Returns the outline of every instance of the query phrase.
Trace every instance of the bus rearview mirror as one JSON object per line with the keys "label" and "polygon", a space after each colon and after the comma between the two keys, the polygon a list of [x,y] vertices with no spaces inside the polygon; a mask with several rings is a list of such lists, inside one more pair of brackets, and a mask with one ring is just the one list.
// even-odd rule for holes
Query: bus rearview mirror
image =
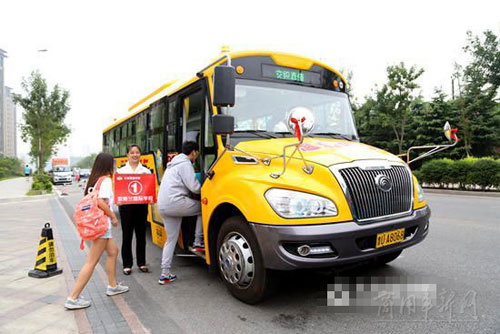
{"label": "bus rearview mirror", "polygon": [[229,135],[233,134],[234,130],[234,117],[229,115],[219,114],[212,116],[212,130],[214,134],[219,135]]}
{"label": "bus rearview mirror", "polygon": [[451,127],[448,121],[445,124],[443,129],[445,137],[451,142],[452,141],[451,134]]}
{"label": "bus rearview mirror", "polygon": [[235,102],[235,71],[234,67],[228,66],[216,66],[214,70],[214,97],[213,104],[218,107],[223,107],[234,106]]}

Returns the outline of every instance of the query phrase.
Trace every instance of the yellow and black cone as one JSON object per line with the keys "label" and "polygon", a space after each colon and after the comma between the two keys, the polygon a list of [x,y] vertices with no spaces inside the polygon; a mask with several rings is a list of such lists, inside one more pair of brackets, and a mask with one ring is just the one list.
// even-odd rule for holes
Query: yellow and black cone
{"label": "yellow and black cone", "polygon": [[42,230],[41,237],[36,258],[35,268],[29,271],[28,276],[36,278],[44,278],[53,276],[62,273],[62,269],[57,267],[57,262],[52,230],[49,223],[46,223]]}

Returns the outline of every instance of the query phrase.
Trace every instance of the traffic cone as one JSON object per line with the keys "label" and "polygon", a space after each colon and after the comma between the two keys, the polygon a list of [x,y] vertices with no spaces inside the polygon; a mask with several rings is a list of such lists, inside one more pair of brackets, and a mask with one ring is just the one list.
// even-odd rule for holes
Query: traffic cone
{"label": "traffic cone", "polygon": [[35,268],[29,271],[28,276],[36,278],[44,278],[56,275],[62,273],[62,268],[57,268],[57,262],[52,230],[50,226],[50,223],[46,223],[42,230],[41,237],[36,258]]}
{"label": "traffic cone", "polygon": [[61,196],[68,196],[67,188],[65,184],[63,184],[63,187],[61,191]]}

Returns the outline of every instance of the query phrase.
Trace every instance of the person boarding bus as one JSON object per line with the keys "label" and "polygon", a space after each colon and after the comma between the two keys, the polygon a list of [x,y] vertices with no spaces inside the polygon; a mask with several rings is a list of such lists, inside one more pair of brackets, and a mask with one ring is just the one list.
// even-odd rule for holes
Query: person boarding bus
{"label": "person boarding bus", "polygon": [[160,215],[162,217],[167,235],[167,239],[163,249],[161,266],[162,270],[159,281],[161,285],[175,280],[176,276],[170,270],[176,243],[178,238],[183,216],[197,216],[196,225],[195,238],[193,246],[193,250],[199,252],[204,252],[203,235],[201,215],[201,202],[191,198],[191,193],[196,194],[200,194],[201,186],[196,177],[193,165],[199,155],[199,148],[197,142],[187,141],[182,145],[182,153],[174,157],[171,162],[167,164],[167,168],[162,179],[158,195],[158,200],[157,204]]}

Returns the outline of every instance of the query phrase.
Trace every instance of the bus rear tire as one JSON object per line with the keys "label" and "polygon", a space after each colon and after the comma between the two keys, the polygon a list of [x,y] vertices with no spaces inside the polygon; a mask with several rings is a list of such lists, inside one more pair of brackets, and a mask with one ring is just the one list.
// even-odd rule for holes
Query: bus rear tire
{"label": "bus rear tire", "polygon": [[255,236],[244,217],[240,216],[227,218],[223,224],[219,232],[217,240],[217,264],[218,270],[226,286],[232,295],[238,299],[248,304],[256,304],[265,299],[269,290],[269,282],[270,276],[268,270],[264,267],[263,258]]}

